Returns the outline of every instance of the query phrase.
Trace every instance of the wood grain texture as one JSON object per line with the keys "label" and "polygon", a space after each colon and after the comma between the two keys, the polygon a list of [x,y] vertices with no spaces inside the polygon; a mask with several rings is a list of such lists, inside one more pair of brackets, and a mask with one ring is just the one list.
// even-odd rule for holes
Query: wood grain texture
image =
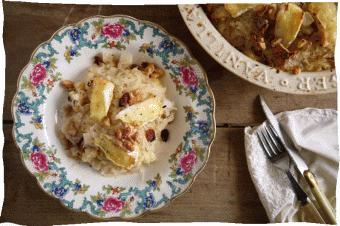
{"label": "wood grain texture", "polygon": [[[4,152],[5,176],[5,200],[0,222],[6,221],[29,225],[44,225],[94,222],[98,221],[82,213],[77,213],[64,208],[57,200],[50,197],[37,186],[35,179],[27,171],[21,162],[20,155],[13,141],[11,130],[12,126],[11,103],[16,87],[18,76],[21,70],[27,63],[31,54],[39,44],[49,39],[54,32],[62,26],[70,23],[74,23],[89,16],[98,15],[126,14],[140,19],[152,21],[164,27],[167,31],[186,43],[193,54],[206,70],[216,101],[217,134],[207,166],[198,177],[189,191],[166,207],[137,219],[136,222],[181,222],[206,221],[248,223],[266,223],[267,219],[249,175],[244,154],[243,126],[260,123],[264,118],[256,98],[258,94],[262,94],[274,112],[298,109],[306,107],[331,108],[336,108],[336,94],[332,94],[317,96],[304,96],[276,93],[253,85],[232,74],[217,63],[203,50],[188,31],[182,19],[176,6],[110,6],[16,3],[4,1],[4,41],[6,56],[6,75],[5,102],[3,112],[5,141]],[[234,126],[238,128],[228,128]]]}
{"label": "wood grain texture", "polygon": [[[203,222],[207,221],[222,222],[263,223],[267,223],[267,218],[258,197],[249,175],[246,163],[243,141],[243,129],[229,128],[221,128],[217,130],[216,141],[211,150],[210,158],[205,168],[198,177],[188,192],[171,202],[171,204],[159,210],[146,215],[134,221],[141,222]],[[28,225],[46,225],[76,223],[95,222],[96,220],[83,213],[78,213],[69,210],[62,206],[59,201],[49,196],[39,188],[34,177],[30,175],[23,165],[18,150],[15,145],[11,135],[12,125],[4,125],[5,141],[4,151],[5,181],[5,199],[1,216],[0,221],[6,221]],[[44,218],[44,222],[40,221]]]}

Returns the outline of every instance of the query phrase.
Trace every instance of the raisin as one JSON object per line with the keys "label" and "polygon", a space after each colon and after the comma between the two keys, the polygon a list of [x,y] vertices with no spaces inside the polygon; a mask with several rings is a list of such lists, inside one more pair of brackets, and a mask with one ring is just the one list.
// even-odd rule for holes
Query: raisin
{"label": "raisin", "polygon": [[128,93],[124,93],[120,99],[119,100],[119,107],[127,107],[125,106],[129,105],[130,101],[130,94]]}
{"label": "raisin", "polygon": [[169,131],[167,129],[163,129],[161,132],[161,137],[162,141],[167,142],[167,141],[169,137]]}
{"label": "raisin", "polygon": [[145,136],[148,142],[151,142],[155,140],[156,136],[155,137],[155,132],[154,130],[150,128],[151,129],[146,130],[145,132]]}
{"label": "raisin", "polygon": [[102,62],[103,64],[103,58],[100,56],[95,56],[94,61],[95,64],[100,65]]}

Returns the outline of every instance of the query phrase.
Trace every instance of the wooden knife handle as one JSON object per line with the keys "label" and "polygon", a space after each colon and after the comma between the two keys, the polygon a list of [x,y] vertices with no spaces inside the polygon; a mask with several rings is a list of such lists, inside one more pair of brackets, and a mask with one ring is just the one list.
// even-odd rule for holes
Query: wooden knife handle
{"label": "wooden knife handle", "polygon": [[330,224],[336,224],[336,218],[334,210],[329,201],[325,195],[320,189],[316,180],[315,176],[308,170],[307,169],[304,173],[304,177],[306,180],[310,188],[315,199],[319,206],[323,216],[324,216],[325,223]]}

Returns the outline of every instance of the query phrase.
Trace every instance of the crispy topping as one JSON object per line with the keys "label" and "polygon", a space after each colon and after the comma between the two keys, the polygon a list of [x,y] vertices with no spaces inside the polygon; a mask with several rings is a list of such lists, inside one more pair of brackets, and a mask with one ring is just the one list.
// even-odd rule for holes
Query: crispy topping
{"label": "crispy topping", "polygon": [[266,49],[266,44],[264,40],[264,37],[255,34],[252,36],[255,44],[254,46],[255,46],[257,51],[261,51]]}
{"label": "crispy topping", "polygon": [[260,5],[255,8],[255,12],[258,17],[264,17],[268,10],[268,6],[270,5],[263,4],[261,5]]}
{"label": "crispy topping", "polygon": [[301,48],[305,47],[309,44],[312,44],[310,42],[305,39],[303,39],[299,40],[299,42],[297,43],[297,47],[301,49]]}
{"label": "crispy topping", "polygon": [[275,65],[279,67],[284,65],[287,59],[289,59],[292,54],[289,50],[282,45],[282,43],[280,43],[273,47],[273,59],[272,59]]}
{"label": "crispy topping", "polygon": [[282,42],[282,39],[280,38],[276,38],[278,39],[274,39],[271,43],[272,47],[274,47]]}
{"label": "crispy topping", "polygon": [[265,40],[261,41],[260,42],[259,40],[258,45],[261,50],[265,50],[266,49],[266,45],[264,41]]}
{"label": "crispy topping", "polygon": [[268,13],[268,18],[273,21],[276,19],[277,9],[277,5],[275,4],[273,5],[271,5],[268,10],[267,15]]}
{"label": "crispy topping", "polygon": [[264,34],[265,32],[269,27],[269,22],[268,20],[263,18],[264,17],[257,17],[256,20],[256,26],[259,30],[259,33]]}

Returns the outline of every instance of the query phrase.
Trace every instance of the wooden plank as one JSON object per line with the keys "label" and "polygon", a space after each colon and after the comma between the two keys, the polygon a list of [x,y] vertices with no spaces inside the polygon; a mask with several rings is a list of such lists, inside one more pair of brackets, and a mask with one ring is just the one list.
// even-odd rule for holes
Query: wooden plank
{"label": "wooden plank", "polygon": [[[223,128],[218,128],[216,141],[212,148],[210,158],[206,166],[187,193],[176,199],[169,205],[155,212],[150,213],[136,220],[138,222],[172,222],[177,221],[181,222],[212,221],[222,222],[267,223],[267,218],[258,197],[249,175],[246,163],[243,140],[243,129]],[[34,178],[30,175],[22,164],[19,152],[13,142],[11,134],[12,125],[4,124],[5,143],[4,148],[5,184],[5,199],[0,220],[1,222],[6,221],[28,225],[38,225],[63,224],[92,222],[97,221],[83,213],[77,213],[69,210],[64,207],[55,199],[50,197],[38,187]]]}
{"label": "wooden plank", "polygon": [[308,96],[292,95],[274,92],[258,87],[243,80],[229,72],[213,60],[194,39],[186,27],[178,11],[177,6],[102,6],[76,5],[61,5],[21,3],[4,2],[4,15],[5,19],[4,30],[4,41],[6,53],[6,87],[4,111],[4,120],[12,120],[10,111],[12,98],[16,89],[16,84],[19,73],[28,61],[30,55],[38,44],[46,40],[60,27],[64,24],[73,23],[91,15],[100,14],[104,15],[123,14],[130,15],[137,18],[152,21],[162,26],[169,32],[187,44],[189,48],[205,69],[208,75],[211,86],[215,95],[217,108],[216,113],[217,124],[245,125],[258,123],[264,119],[262,113],[256,100],[256,96],[260,94],[264,95],[272,109],[276,112],[308,107],[327,108],[336,108],[336,94],[331,94],[315,96]]}

